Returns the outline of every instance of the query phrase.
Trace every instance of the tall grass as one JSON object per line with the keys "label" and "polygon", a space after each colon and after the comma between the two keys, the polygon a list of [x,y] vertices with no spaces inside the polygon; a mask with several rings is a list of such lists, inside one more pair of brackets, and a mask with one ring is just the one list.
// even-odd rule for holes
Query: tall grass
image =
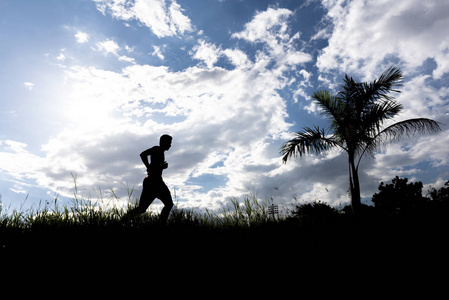
{"label": "tall grass", "polygon": [[235,197],[230,199],[230,204],[221,208],[221,209],[216,212],[206,210],[206,216],[213,224],[219,227],[245,227],[250,228],[274,220],[273,218],[268,215],[267,202],[259,201],[254,194],[243,195],[241,200]]}
{"label": "tall grass", "polygon": [[[125,206],[116,204],[121,203],[121,199],[111,190],[111,197],[103,200],[103,193],[100,189],[101,201],[79,198],[76,183],[74,197],[68,204],[60,205],[57,195],[52,204],[40,205],[25,211],[15,210],[10,211],[0,206],[0,229],[9,229],[32,230],[47,228],[59,229],[64,228],[95,228],[112,226],[129,227],[140,227],[158,223],[158,217],[156,213],[148,212],[127,222],[122,221],[122,217],[134,206],[130,202]],[[273,217],[268,214],[267,203],[259,200],[251,193],[240,198],[232,198],[229,204],[216,211],[208,210],[201,212],[188,209],[180,209],[175,206],[172,211],[167,225],[176,226],[182,224],[187,224],[213,228],[251,228],[267,222],[276,221]],[[132,199],[133,189],[128,189],[128,200]]]}
{"label": "tall grass", "polygon": [[177,255],[177,249],[182,249],[186,253],[198,258],[204,248],[213,249],[217,253],[228,253],[236,243],[248,245],[250,236],[259,231],[258,228],[279,222],[268,214],[267,203],[261,202],[253,194],[231,199],[229,204],[216,211],[198,211],[173,207],[167,224],[160,224],[159,214],[149,211],[131,219],[123,218],[133,205],[115,205],[123,202],[116,195],[101,202],[83,199],[76,194],[70,203],[60,204],[57,196],[51,205],[45,205],[23,211],[0,209],[0,254],[41,257],[47,257],[53,255],[79,255],[85,253],[124,253],[133,256],[137,253],[151,253],[156,249],[170,255]]}

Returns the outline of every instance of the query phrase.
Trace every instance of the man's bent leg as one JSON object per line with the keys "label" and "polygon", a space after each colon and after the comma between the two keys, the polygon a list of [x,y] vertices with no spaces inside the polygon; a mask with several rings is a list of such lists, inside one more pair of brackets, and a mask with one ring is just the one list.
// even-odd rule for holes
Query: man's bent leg
{"label": "man's bent leg", "polygon": [[161,222],[165,223],[163,224],[167,223],[168,218],[171,210],[174,205],[173,202],[172,202],[165,204],[165,205],[161,212],[160,217]]}
{"label": "man's bent leg", "polygon": [[148,177],[146,177],[143,182],[143,187],[141,195],[138,206],[132,209],[125,214],[124,218],[128,218],[126,219],[132,218],[145,212],[150,205],[154,200],[156,198],[152,192],[151,194],[150,182]]}
{"label": "man's bent leg", "polygon": [[171,194],[167,186],[163,182],[163,186],[161,186],[160,194],[158,198],[163,202],[164,206],[164,207],[161,212],[160,217],[161,222],[166,223],[168,219],[171,210],[174,205],[172,199]]}

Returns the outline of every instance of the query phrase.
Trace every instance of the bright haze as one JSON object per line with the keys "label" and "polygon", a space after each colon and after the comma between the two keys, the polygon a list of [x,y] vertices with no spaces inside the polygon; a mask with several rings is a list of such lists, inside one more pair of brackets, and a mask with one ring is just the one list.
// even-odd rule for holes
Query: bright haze
{"label": "bright haze", "polygon": [[[346,73],[359,81],[372,81],[390,66],[400,67],[406,77],[397,99],[405,108],[396,120],[424,117],[449,125],[449,2],[441,0],[323,1],[207,0],[51,0],[31,1],[1,0],[0,5],[0,96],[0,190],[2,205],[14,208],[28,207],[53,200],[57,195],[61,200],[73,197],[75,176],[78,196],[86,199],[109,198],[113,191],[124,203],[128,198],[128,189],[134,188],[133,199],[139,196],[145,169],[138,156],[142,151],[157,144],[162,133],[173,136],[172,148],[165,155],[170,167],[163,172],[164,179],[180,207],[217,209],[231,197],[251,192],[263,199],[273,198],[278,203],[321,200],[336,205],[349,201],[347,157],[337,150],[318,156],[309,156],[283,163],[278,149],[302,127],[328,126],[310,97],[316,91],[326,89],[337,92]],[[447,125],[441,125],[442,132],[434,135],[417,136],[390,145],[360,164],[362,198],[369,201],[381,181],[388,181],[397,175],[440,188],[449,177],[449,134]]]}

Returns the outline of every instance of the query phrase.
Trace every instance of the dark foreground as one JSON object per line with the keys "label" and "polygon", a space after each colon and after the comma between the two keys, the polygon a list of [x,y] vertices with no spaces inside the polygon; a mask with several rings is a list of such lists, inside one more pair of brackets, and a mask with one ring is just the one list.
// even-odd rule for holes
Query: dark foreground
{"label": "dark foreground", "polygon": [[[11,284],[25,283],[24,288],[37,283],[39,290],[65,286],[65,293],[79,293],[82,297],[95,291],[99,297],[123,295],[126,299],[142,297],[142,291],[150,299],[162,290],[172,297],[189,297],[217,295],[228,297],[271,297],[282,298],[304,295],[314,296],[359,295],[361,299],[367,296],[397,296],[412,295],[417,290],[424,291],[428,296],[443,292],[448,261],[447,222],[430,222],[424,223],[407,220],[359,220],[351,218],[302,222],[294,219],[263,223],[253,226],[219,227],[206,226],[192,222],[173,222],[165,226],[156,223],[136,226],[119,224],[104,226],[54,228],[46,226],[29,230],[4,230],[1,234],[2,248],[1,252],[2,270]],[[9,286],[3,281],[3,287]]]}
{"label": "dark foreground", "polygon": [[66,260],[77,262],[131,261],[135,263],[148,263],[156,265],[173,264],[184,262],[220,265],[228,268],[230,264],[243,266],[256,264],[286,266],[318,264],[324,265],[336,263],[349,266],[370,264],[374,267],[382,265],[417,264],[430,262],[437,264],[444,262],[448,256],[447,229],[448,222],[439,220],[434,222],[427,219],[425,223],[418,220],[363,220],[351,218],[305,224],[295,219],[289,219],[250,226],[220,227],[205,226],[194,222],[171,223],[164,225],[155,223],[144,226],[123,225],[119,223],[105,226],[99,224],[86,227],[78,226],[61,227],[51,225],[28,229],[3,228],[1,234],[1,257],[4,262],[10,262],[15,260],[44,261]]}

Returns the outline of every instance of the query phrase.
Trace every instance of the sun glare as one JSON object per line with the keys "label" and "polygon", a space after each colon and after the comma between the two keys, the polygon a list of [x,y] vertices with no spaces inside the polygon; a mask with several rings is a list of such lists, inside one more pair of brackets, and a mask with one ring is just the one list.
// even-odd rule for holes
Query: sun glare
{"label": "sun glare", "polygon": [[93,129],[98,126],[102,126],[107,125],[113,122],[113,117],[112,119],[111,113],[113,109],[106,101],[99,98],[94,100],[92,99],[79,99],[73,100],[68,103],[66,112],[65,113],[67,120],[72,124],[78,127],[90,127]]}

